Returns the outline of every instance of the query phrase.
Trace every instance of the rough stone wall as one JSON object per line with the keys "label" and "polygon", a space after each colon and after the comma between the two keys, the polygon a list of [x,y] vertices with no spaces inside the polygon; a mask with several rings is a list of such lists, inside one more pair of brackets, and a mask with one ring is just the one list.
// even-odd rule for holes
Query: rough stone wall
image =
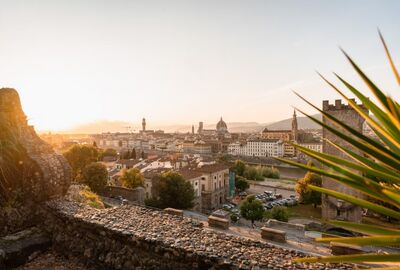
{"label": "rough stone wall", "polygon": [[44,219],[43,228],[52,235],[54,246],[66,255],[82,256],[82,260],[86,263],[95,265],[99,269],[235,269],[283,269],[287,270],[296,269],[352,269],[349,265],[302,264],[293,262],[292,257],[304,257],[302,253],[274,247],[264,242],[234,236],[204,228],[198,223],[184,217],[168,214],[162,211],[152,210],[137,206],[123,206],[115,208],[98,210],[72,202],[57,200],[46,203],[49,210],[48,216]]}
{"label": "rough stone wall", "polygon": [[[0,119],[2,127],[7,129],[8,136],[12,136],[15,140],[23,149],[22,155],[24,159],[29,160],[28,164],[21,163],[21,170],[31,171],[35,170],[34,177],[22,179],[21,185],[25,189],[30,190],[32,199],[40,201],[44,201],[50,198],[64,194],[68,189],[71,177],[71,170],[69,165],[63,156],[54,152],[50,145],[46,143],[38,137],[33,127],[28,125],[26,117],[22,109],[19,96],[16,90],[8,88],[2,88],[0,91]],[[7,144],[8,137],[2,136],[0,139],[2,144]],[[0,158],[2,154],[0,151]]]}
{"label": "rough stone wall", "polygon": [[[356,221],[356,222],[361,221],[362,209],[359,207],[346,202],[339,201],[335,198],[329,196],[323,195],[322,202],[322,214],[323,218]],[[342,104],[340,100],[336,100],[334,105],[329,103],[329,101],[323,101],[323,110],[338,119],[350,126],[357,131],[362,132],[364,120],[351,106]],[[350,159],[348,156],[326,141],[326,139],[357,152],[352,146],[324,128],[323,131],[323,152],[329,154],[337,156],[344,159]],[[322,186],[325,188],[331,189],[356,196],[361,197],[361,193],[345,185],[341,184],[326,177],[322,177]],[[323,117],[323,123],[333,126],[330,121]],[[366,111],[368,110],[362,105],[359,106]]]}

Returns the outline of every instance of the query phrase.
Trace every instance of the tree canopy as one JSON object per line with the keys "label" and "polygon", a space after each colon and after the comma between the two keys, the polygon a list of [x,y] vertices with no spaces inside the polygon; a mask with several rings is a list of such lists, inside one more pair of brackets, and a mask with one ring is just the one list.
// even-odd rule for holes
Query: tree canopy
{"label": "tree canopy", "polygon": [[74,145],[62,155],[64,155],[64,156],[68,161],[72,169],[72,176],[74,180],[78,180],[80,178],[84,168],[89,164],[97,161],[99,157],[99,153],[98,149],[90,145]]}
{"label": "tree canopy", "polygon": [[261,201],[256,199],[254,195],[250,195],[241,203],[240,208],[240,212],[242,216],[246,219],[251,221],[254,225],[254,221],[262,219],[264,215],[264,211],[265,211]]}
{"label": "tree canopy", "polygon": [[114,149],[110,148],[109,148],[105,149],[105,150],[101,152],[101,159],[105,157],[116,157],[118,156],[118,152]]}
{"label": "tree canopy", "polygon": [[246,166],[244,162],[240,160],[236,160],[232,169],[233,170],[235,171],[238,176],[243,176],[246,168]]}
{"label": "tree canopy", "polygon": [[193,201],[195,196],[193,186],[187,181],[179,173],[172,171],[170,171],[162,174],[158,182],[159,187],[158,188],[159,191],[158,198],[153,198],[147,201],[149,206],[155,206],[161,208],[165,208],[170,207],[178,209],[187,209],[193,207]]}
{"label": "tree canopy", "polygon": [[108,176],[108,172],[106,167],[104,164],[97,162],[93,162],[88,165],[83,169],[83,173],[80,182],[89,186],[92,191],[97,192],[104,188],[107,184]]}
{"label": "tree canopy", "polygon": [[139,187],[144,186],[144,177],[142,173],[136,168],[130,168],[132,169],[125,170],[122,175],[120,180],[121,180],[123,186],[127,188],[133,189]]}
{"label": "tree canopy", "polygon": [[237,176],[235,180],[235,186],[238,191],[244,191],[249,188],[249,184],[247,180],[243,177],[239,176]]}
{"label": "tree canopy", "polygon": [[[321,204],[321,193],[311,189],[308,185],[319,186],[319,188],[322,184],[322,180],[321,176],[318,175],[309,171],[306,174],[302,179],[299,179],[296,185],[295,189],[298,194],[299,194],[300,202],[307,204],[313,204],[315,208],[316,206]],[[308,166],[310,167],[314,167],[314,164],[310,161],[309,160]]]}

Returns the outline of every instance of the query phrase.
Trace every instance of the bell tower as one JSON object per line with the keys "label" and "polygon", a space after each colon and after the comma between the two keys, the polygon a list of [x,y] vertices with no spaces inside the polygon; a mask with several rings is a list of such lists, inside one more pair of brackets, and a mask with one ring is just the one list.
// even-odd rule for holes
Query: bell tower
{"label": "bell tower", "polygon": [[297,142],[298,140],[298,125],[297,121],[296,110],[294,110],[292,121],[292,140]]}
{"label": "bell tower", "polygon": [[144,117],[142,120],[142,130],[143,132],[146,131],[146,121]]}

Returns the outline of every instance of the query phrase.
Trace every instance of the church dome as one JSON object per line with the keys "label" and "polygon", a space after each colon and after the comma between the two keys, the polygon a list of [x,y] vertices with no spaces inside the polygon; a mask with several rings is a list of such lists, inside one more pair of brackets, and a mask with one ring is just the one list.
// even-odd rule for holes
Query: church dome
{"label": "church dome", "polygon": [[216,128],[217,132],[226,132],[227,130],[227,124],[223,121],[222,116],[220,120],[217,124]]}

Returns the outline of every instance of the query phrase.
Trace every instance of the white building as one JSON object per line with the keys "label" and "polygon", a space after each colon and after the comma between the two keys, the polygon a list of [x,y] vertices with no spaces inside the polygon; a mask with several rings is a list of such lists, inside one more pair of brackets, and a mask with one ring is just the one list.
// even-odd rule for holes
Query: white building
{"label": "white building", "polygon": [[322,152],[322,144],[321,142],[318,142],[314,143],[300,143],[300,146],[313,150],[318,152]]}
{"label": "white building", "polygon": [[243,144],[239,142],[232,143],[228,145],[228,153],[232,155],[239,156],[244,156],[267,157],[282,157],[284,153],[284,145],[281,140],[273,139],[253,139],[255,140],[250,140]]}

